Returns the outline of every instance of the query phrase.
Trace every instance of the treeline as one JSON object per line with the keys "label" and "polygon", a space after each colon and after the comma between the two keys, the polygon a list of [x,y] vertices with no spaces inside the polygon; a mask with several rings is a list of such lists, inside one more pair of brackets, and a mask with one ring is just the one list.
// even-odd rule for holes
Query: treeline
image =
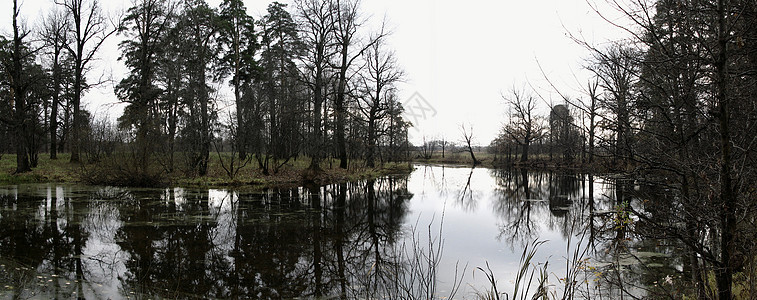
{"label": "treeline", "polygon": [[[568,160],[581,157],[590,162],[599,155],[610,168],[627,172],[629,179],[661,185],[676,192],[669,203],[644,203],[646,213],[636,212],[650,238],[674,238],[684,242],[690,260],[684,263],[684,274],[699,298],[732,299],[733,274],[741,272],[754,260],[757,233],[755,215],[757,156],[754,151],[757,123],[757,2],[750,0],[658,0],[654,1],[608,1],[625,19],[611,25],[619,26],[627,22],[634,25],[625,28],[631,37],[598,47],[577,39],[593,53],[586,67],[594,76],[585,86],[584,95],[571,97],[563,93],[564,103],[552,107],[549,117],[537,115],[536,108],[541,102],[534,92],[516,90],[505,96],[511,112],[502,134],[494,143],[501,154],[517,147],[522,161],[526,161],[532,145],[546,145]],[[673,211],[663,217],[662,211]]]}
{"label": "treeline", "polygon": [[[198,175],[206,174],[212,152],[232,152],[231,156],[218,155],[230,176],[249,163],[257,164],[263,173],[276,172],[287,161],[303,156],[311,159],[310,169],[318,171],[325,158],[337,158],[341,168],[347,168],[350,160],[359,159],[371,168],[378,163],[401,159],[406,155],[408,123],[401,118],[403,109],[397,98],[396,84],[403,75],[392,50],[385,45],[387,33],[382,26],[371,32],[356,0],[297,0],[290,6],[276,2],[270,4],[265,15],[256,20],[248,14],[242,0],[225,0],[215,9],[202,0],[135,0],[122,17],[113,21],[103,13],[98,0],[57,0],[55,8],[32,31],[19,22],[20,6],[14,0],[12,36],[0,36],[0,58],[2,62],[2,95],[0,133],[5,141],[2,151],[17,154],[17,173],[28,171],[36,166],[39,154],[47,151],[54,160],[61,151],[70,151],[72,161],[105,161],[105,157],[114,153],[129,154],[117,167],[138,176],[170,173],[177,169]],[[101,116],[97,119],[82,107],[82,95],[100,83],[90,71],[107,62],[96,60],[104,40],[121,37],[119,58],[129,70],[128,75],[117,83],[114,93],[127,106],[115,125]],[[223,96],[222,90],[230,90],[231,96]]]}

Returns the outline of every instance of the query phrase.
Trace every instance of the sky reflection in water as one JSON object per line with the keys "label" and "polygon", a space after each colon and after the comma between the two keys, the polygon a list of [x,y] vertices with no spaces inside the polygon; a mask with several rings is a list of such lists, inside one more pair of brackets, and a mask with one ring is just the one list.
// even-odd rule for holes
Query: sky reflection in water
{"label": "sky reflection in water", "polygon": [[438,296],[446,296],[454,279],[456,263],[464,282],[457,297],[468,297],[487,288],[486,276],[475,268],[489,265],[497,277],[500,291],[511,291],[523,247],[536,240],[545,240],[535,259],[539,262],[550,261],[551,283],[564,274],[569,236],[572,250],[576,248],[584,228],[594,228],[585,232],[583,248],[591,238],[599,242],[597,218],[589,218],[590,213],[612,210],[617,204],[614,185],[598,177],[525,171],[416,166],[416,171],[406,177],[383,178],[373,181],[308,188],[274,189],[259,193],[222,190],[96,188],[70,185],[29,185],[0,187],[0,297],[22,297],[83,296],[87,298],[121,298],[137,295],[169,297],[278,298],[334,296],[359,297],[392,297],[399,266],[403,265],[402,245],[414,234],[425,246],[429,231],[436,242],[442,224],[443,254],[438,272]]}

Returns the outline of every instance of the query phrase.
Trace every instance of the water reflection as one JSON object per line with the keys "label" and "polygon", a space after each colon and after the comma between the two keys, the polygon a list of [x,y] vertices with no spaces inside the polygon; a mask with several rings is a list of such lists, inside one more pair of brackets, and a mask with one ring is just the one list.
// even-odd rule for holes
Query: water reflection
{"label": "water reflection", "polygon": [[378,266],[394,261],[388,247],[398,239],[410,194],[403,179],[386,178],[366,182],[318,187],[267,190],[263,193],[242,193],[234,191],[169,189],[163,190],[128,190],[109,188],[85,190],[64,186],[48,186],[44,197],[27,191],[39,187],[11,187],[2,191],[0,218],[0,255],[3,259],[5,296],[17,298],[71,295],[89,298],[120,298],[131,294],[169,297],[268,298],[316,297],[327,295],[354,298],[357,293],[365,293],[386,286]]}
{"label": "water reflection", "polygon": [[[406,245],[410,236],[425,241],[426,227],[444,216],[444,237],[430,236],[429,240],[444,241],[444,254],[437,269],[437,295],[443,296],[458,278],[464,281],[458,297],[471,297],[487,285],[484,275],[455,278],[455,262],[476,267],[489,263],[500,280],[500,290],[510,291],[523,247],[535,240],[548,240],[536,260],[559,260],[567,256],[566,249],[586,249],[593,265],[612,275],[601,280],[614,283],[606,294],[611,296],[626,292],[644,296],[655,281],[659,281],[678,265],[673,245],[647,240],[634,233],[629,226],[617,226],[617,209],[626,203],[635,209],[644,209],[633,200],[637,198],[633,183],[606,176],[504,169],[499,170],[421,166],[409,176],[330,185],[267,190],[253,193],[234,190],[93,188],[68,185],[35,185],[0,187],[0,297],[25,298],[81,297],[88,298],[160,297],[245,298],[400,298],[412,285]],[[564,263],[557,261],[550,273],[564,274]],[[639,253],[646,253],[645,264],[637,264]],[[603,283],[590,277],[593,289]],[[553,287],[562,284],[557,278],[551,278]],[[420,227],[421,236],[408,230]]]}
{"label": "water reflection", "polygon": [[602,191],[609,189],[606,183],[596,181],[592,175],[565,174],[542,172],[530,172],[524,169],[492,170],[493,175],[496,179],[496,192],[494,198],[494,210],[500,221],[501,233],[500,237],[517,247],[523,247],[539,237],[540,233],[546,230],[558,231],[564,240],[579,232],[589,223],[589,228],[593,228],[591,214],[600,207],[605,209],[612,205],[612,198],[605,194],[595,195],[595,186]]}

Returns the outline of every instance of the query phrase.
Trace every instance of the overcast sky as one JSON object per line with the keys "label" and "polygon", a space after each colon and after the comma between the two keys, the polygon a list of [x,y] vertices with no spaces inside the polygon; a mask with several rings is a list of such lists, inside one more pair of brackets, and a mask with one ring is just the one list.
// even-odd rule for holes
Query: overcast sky
{"label": "overcast sky", "polygon": [[[501,1],[363,0],[362,7],[364,16],[372,21],[365,26],[366,33],[377,29],[385,15],[392,32],[388,44],[395,49],[398,60],[406,74],[406,81],[400,85],[400,97],[407,107],[409,120],[416,125],[410,130],[411,140],[417,144],[424,136],[428,139],[445,138],[450,141],[460,141],[460,124],[472,126],[477,144],[487,145],[497,134],[506,118],[506,107],[500,95],[516,87],[533,86],[549,101],[560,102],[559,96],[552,94],[539,68],[539,64],[558,87],[573,97],[581,97],[578,89],[587,74],[581,69],[589,52],[568,38],[568,34],[579,35],[591,43],[598,44],[617,38],[621,32],[602,20],[585,0],[507,0]],[[122,109],[113,93],[113,85],[109,84],[92,91],[85,98],[85,105],[96,114],[107,114],[114,118],[121,114]],[[117,36],[100,52],[98,64],[104,67],[89,73],[91,77],[111,74],[115,81],[123,79],[124,67],[118,60]],[[53,5],[51,0],[22,0],[22,16],[31,27]],[[0,33],[10,34],[12,0],[2,0],[0,6]],[[116,14],[132,4],[127,0],[108,0],[102,2],[106,12]],[[252,16],[257,17],[264,14],[269,1],[244,0]],[[208,0],[210,5],[217,7],[221,0]],[[542,110],[546,112],[547,103],[541,103]],[[233,97],[221,94],[222,99]]]}

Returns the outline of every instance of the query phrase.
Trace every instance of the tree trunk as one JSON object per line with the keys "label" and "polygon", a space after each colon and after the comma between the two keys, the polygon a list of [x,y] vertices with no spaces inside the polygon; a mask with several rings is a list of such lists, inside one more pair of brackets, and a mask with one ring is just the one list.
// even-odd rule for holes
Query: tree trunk
{"label": "tree trunk", "polygon": [[526,162],[528,159],[529,144],[530,143],[526,142],[522,144],[522,151],[520,161],[522,162]]}
{"label": "tree trunk", "polygon": [[49,133],[50,137],[50,159],[57,159],[57,148],[58,112],[58,107],[60,104],[60,70],[59,59],[60,51],[57,44],[53,46],[56,47],[53,62],[53,91],[51,108]]}
{"label": "tree trunk", "polygon": [[732,189],[731,166],[731,146],[729,122],[729,100],[727,92],[728,38],[725,16],[725,0],[719,0],[717,4],[718,22],[718,45],[719,51],[715,63],[715,67],[717,79],[717,100],[719,108],[718,118],[719,124],[721,153],[720,166],[720,177],[721,223],[722,229],[720,243],[720,254],[721,264],[716,272],[719,299],[723,300],[732,299],[731,291],[733,276],[733,267],[732,257],[734,234],[736,228],[735,209],[735,195]]}
{"label": "tree trunk", "polygon": [[474,166],[480,164],[480,161],[477,160],[474,154],[472,147],[468,147],[470,155],[472,159]]}
{"label": "tree trunk", "polygon": [[72,100],[73,112],[73,124],[71,130],[72,135],[70,142],[71,155],[70,162],[80,162],[80,133],[82,124],[80,108],[80,103],[82,91],[82,87],[83,73],[81,52],[83,51],[83,45],[77,46],[78,48],[76,55],[75,62],[74,87],[74,95]]}
{"label": "tree trunk", "polygon": [[336,126],[336,131],[337,153],[340,160],[340,168],[345,169],[347,168],[347,156],[345,136],[346,135],[345,128],[345,120],[346,110],[344,105],[346,89],[346,84],[347,78],[346,78],[348,54],[348,45],[344,44],[343,43],[341,51],[341,65],[339,75],[338,89],[335,104]]}
{"label": "tree trunk", "polygon": [[204,176],[207,174],[210,146],[210,126],[208,106],[209,102],[208,93],[206,86],[205,61],[204,57],[201,57],[198,67],[199,77],[199,87],[200,91],[198,97],[200,97],[201,121],[201,127],[200,156],[200,160],[198,168],[198,172],[200,176]]}
{"label": "tree trunk", "polygon": [[366,160],[367,167],[371,168],[375,167],[375,161],[376,135],[375,131],[376,123],[376,118],[373,114],[373,108],[372,110],[372,114],[369,118],[368,133],[368,147],[367,151]]}
{"label": "tree trunk", "polygon": [[245,160],[247,156],[247,150],[246,152],[247,142],[246,134],[248,128],[246,119],[245,118],[245,108],[243,104],[241,98],[240,85],[238,66],[235,71],[234,84],[234,91],[236,107],[237,128],[236,129],[236,146],[238,154],[240,160]]}
{"label": "tree trunk", "polygon": [[[313,147],[311,150],[311,162],[309,168],[312,170],[320,170],[320,163],[322,159],[323,152],[323,148],[322,144],[323,140],[322,125],[322,116],[321,112],[323,101],[323,89],[324,85],[323,80],[323,70],[322,63],[318,59],[316,63],[316,68],[314,92],[313,124]],[[320,56],[323,47],[322,45],[317,45]]]}
{"label": "tree trunk", "polygon": [[14,130],[15,147],[17,167],[15,173],[23,173],[31,170],[27,149],[28,146],[26,136],[28,129],[28,123],[26,111],[26,103],[24,82],[22,83],[22,56],[21,52],[22,48],[22,38],[19,34],[19,28],[17,23],[18,11],[17,0],[14,0],[13,21],[13,28],[14,34],[12,60],[13,68],[11,71],[11,95],[14,102],[15,113],[14,116]]}

